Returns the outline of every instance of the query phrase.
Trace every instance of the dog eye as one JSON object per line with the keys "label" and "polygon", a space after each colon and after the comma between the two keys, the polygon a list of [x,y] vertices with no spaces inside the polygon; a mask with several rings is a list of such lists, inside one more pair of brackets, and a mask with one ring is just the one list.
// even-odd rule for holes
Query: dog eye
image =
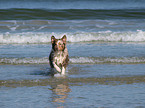
{"label": "dog eye", "polygon": [[54,44],[54,46],[57,46],[57,44]]}

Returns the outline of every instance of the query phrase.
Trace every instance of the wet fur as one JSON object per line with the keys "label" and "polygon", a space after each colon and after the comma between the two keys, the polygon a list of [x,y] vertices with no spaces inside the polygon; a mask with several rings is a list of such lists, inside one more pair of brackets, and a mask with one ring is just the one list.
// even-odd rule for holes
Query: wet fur
{"label": "wet fur", "polygon": [[69,59],[68,52],[66,45],[66,39],[67,39],[65,35],[60,39],[56,39],[53,35],[51,38],[52,48],[51,52],[49,56],[49,61],[51,68],[55,68],[60,74],[64,75],[65,73],[66,68],[68,64]]}

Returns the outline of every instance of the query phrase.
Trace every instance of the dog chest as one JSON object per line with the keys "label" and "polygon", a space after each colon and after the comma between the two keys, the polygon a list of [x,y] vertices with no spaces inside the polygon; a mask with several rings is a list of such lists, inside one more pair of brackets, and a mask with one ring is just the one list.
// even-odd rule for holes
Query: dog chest
{"label": "dog chest", "polygon": [[63,52],[59,52],[55,53],[54,61],[55,61],[57,65],[58,65],[62,64],[64,60],[64,56]]}

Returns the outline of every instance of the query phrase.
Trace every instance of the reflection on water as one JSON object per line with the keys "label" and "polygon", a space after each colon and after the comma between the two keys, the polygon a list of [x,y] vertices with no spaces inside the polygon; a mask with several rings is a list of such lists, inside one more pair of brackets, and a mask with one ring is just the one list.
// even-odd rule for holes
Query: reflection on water
{"label": "reflection on water", "polygon": [[56,83],[50,87],[52,87],[53,96],[52,98],[52,102],[59,103],[65,103],[65,101],[67,98],[69,94],[69,93],[71,90],[68,85],[68,82],[63,82],[59,84],[57,83]]}

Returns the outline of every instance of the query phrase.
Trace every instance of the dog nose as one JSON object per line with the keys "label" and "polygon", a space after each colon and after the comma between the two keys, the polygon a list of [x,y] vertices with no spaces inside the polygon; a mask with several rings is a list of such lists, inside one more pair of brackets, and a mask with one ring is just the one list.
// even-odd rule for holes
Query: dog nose
{"label": "dog nose", "polygon": [[58,44],[59,45],[61,45],[60,41]]}

